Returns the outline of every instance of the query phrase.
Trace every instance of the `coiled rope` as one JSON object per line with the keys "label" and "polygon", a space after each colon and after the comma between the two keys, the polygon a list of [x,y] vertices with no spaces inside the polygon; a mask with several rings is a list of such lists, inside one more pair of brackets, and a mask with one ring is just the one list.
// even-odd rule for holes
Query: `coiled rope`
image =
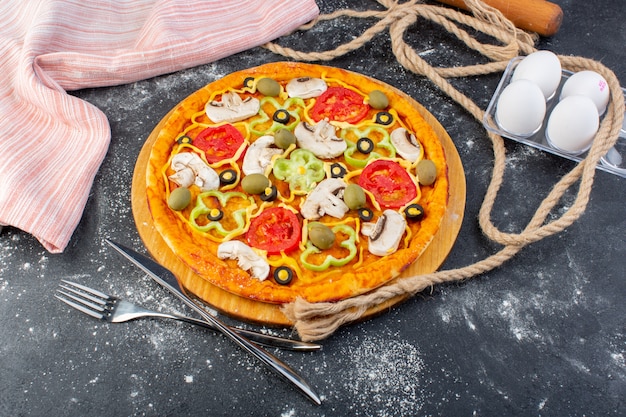
{"label": "coiled rope", "polygon": [[[470,278],[482,274],[500,266],[515,255],[527,245],[560,232],[577,220],[584,212],[589,200],[597,163],[616,142],[624,117],[624,99],[618,79],[612,71],[596,61],[581,57],[559,56],[563,68],[573,71],[592,70],[602,75],[609,84],[611,100],[593,144],[584,160],[559,180],[538,207],[530,221],[520,233],[504,233],[491,222],[491,213],[502,182],[505,168],[505,146],[501,136],[487,131],[494,151],[494,164],[491,179],[479,212],[479,223],[484,235],[503,246],[499,251],[476,263],[459,268],[399,279],[368,293],[337,302],[310,303],[300,298],[282,308],[303,340],[319,340],[327,337],[341,326],[359,319],[370,308],[398,296],[411,296],[433,285]],[[360,18],[378,18],[378,21],[353,40],[329,51],[319,52],[301,52],[271,42],[263,46],[271,51],[299,61],[328,61],[363,47],[377,34],[388,29],[394,54],[401,65],[416,74],[425,76],[479,121],[483,119],[484,111],[471,100],[451,85],[446,78],[462,77],[501,72],[512,58],[534,52],[536,36],[519,30],[496,9],[478,0],[465,0],[473,16],[446,7],[427,5],[415,0],[401,3],[397,0],[378,0],[386,9],[382,11],[369,11],[341,10],[325,15],[299,29],[308,30],[321,21],[343,17]],[[418,55],[403,39],[406,30],[417,22],[420,17],[436,23],[491,61],[485,64],[449,68],[433,67]],[[579,181],[578,190],[574,203],[559,217],[546,223],[546,218],[568,189]],[[497,40],[497,45],[480,43],[460,26],[470,27]]]}

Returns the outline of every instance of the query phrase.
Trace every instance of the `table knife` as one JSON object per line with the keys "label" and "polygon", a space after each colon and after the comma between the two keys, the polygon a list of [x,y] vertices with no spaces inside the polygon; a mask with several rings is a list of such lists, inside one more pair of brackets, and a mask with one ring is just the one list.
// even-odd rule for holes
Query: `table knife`
{"label": "table knife", "polygon": [[314,403],[320,405],[321,399],[307,382],[279,359],[263,349],[253,344],[245,337],[236,333],[219,320],[206,312],[197,302],[188,296],[176,278],[173,273],[150,258],[122,245],[106,239],[106,242],[143,271],[155,281],[175,295],[185,304],[196,312],[205,320],[243,349],[254,356],[270,369],[294,385]]}

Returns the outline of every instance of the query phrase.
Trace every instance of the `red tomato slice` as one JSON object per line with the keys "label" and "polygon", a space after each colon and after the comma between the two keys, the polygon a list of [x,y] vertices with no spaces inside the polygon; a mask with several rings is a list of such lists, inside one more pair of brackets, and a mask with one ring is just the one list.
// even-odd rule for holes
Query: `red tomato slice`
{"label": "red tomato slice", "polygon": [[252,219],[249,229],[246,236],[249,245],[258,249],[265,250],[270,254],[278,254],[282,251],[287,253],[297,248],[301,238],[301,227],[297,217],[293,212],[282,207],[273,207],[264,211],[258,216]]}
{"label": "red tomato slice", "polygon": [[382,160],[377,160],[365,166],[359,178],[359,185],[366,190],[371,192],[381,207],[394,209],[402,207],[412,200],[417,196],[416,186],[407,171],[394,161]]}
{"label": "red tomato slice", "polygon": [[193,141],[194,146],[204,151],[206,158],[209,163],[214,163],[234,156],[244,141],[244,137],[236,128],[229,124],[207,128],[200,132]]}
{"label": "red tomato slice", "polygon": [[363,102],[363,97],[357,93],[349,89],[342,87],[329,87],[323,94],[318,97],[311,111],[311,118],[317,122],[326,118],[332,121],[341,121],[351,123],[356,123],[365,117],[369,110],[369,105]]}

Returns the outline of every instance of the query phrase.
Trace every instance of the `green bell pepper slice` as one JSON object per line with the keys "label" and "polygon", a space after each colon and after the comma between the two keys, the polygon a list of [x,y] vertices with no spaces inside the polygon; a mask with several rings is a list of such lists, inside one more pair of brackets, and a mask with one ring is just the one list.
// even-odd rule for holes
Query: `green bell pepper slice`
{"label": "green bell pepper slice", "polygon": [[[358,168],[364,168],[368,162],[374,159],[385,158],[395,158],[396,154],[396,150],[391,142],[389,133],[383,128],[376,126],[370,126],[363,130],[356,128],[351,128],[343,129],[341,133],[341,137],[346,140],[347,148],[344,152],[344,157],[347,163],[352,166]],[[376,144],[376,147],[386,150],[387,154],[384,155],[375,151],[369,153],[366,158],[354,158],[353,155],[357,151],[357,147],[355,143],[347,139],[347,137],[350,132],[354,133],[358,137],[368,137],[372,132],[376,132],[382,135],[383,139]]]}
{"label": "green bell pepper slice", "polygon": [[307,241],[305,250],[301,253],[300,260],[303,266],[308,269],[316,272],[320,272],[325,270],[332,266],[344,266],[353,259],[357,255],[356,238],[357,238],[356,231],[350,226],[344,224],[340,224],[332,227],[333,233],[341,232],[349,236],[348,238],[340,243],[340,247],[348,249],[349,253],[345,257],[337,258],[331,255],[327,255],[324,261],[318,265],[307,262],[307,258],[312,254],[320,253],[322,251],[309,241]]}
{"label": "green bell pepper slice", "polygon": [[[209,190],[198,195],[195,207],[191,211],[189,220],[192,226],[198,231],[208,233],[206,232],[214,231],[223,237],[223,240],[228,240],[235,236],[243,234],[246,226],[250,206],[256,205],[253,198],[241,192],[222,192],[215,190]],[[222,207],[226,207],[230,199],[238,198],[246,200],[250,203],[245,207],[232,211],[232,215],[237,226],[231,230],[226,230],[220,221],[211,221],[204,225],[199,225],[196,220],[201,216],[210,213],[214,208],[206,206],[204,199],[208,197],[216,197]]]}
{"label": "green bell pepper slice", "polygon": [[[303,99],[299,98],[288,98],[282,106],[274,97],[263,97],[260,102],[261,107],[259,113],[261,117],[250,122],[250,129],[251,133],[260,136],[266,135],[270,132],[275,132],[282,128],[287,128],[292,132],[301,120],[300,114],[303,110],[305,106]],[[262,131],[255,129],[258,125],[263,124],[272,119],[272,116],[267,114],[263,108],[265,103],[270,103],[276,110],[285,109],[295,121],[286,125],[272,120],[272,125],[267,129]]]}
{"label": "green bell pepper slice", "polygon": [[273,174],[277,179],[288,182],[291,192],[298,194],[303,194],[307,193],[313,189],[319,181],[323,180],[325,176],[324,163],[311,152],[304,149],[295,149],[289,156],[289,158],[278,158],[275,162],[273,168]]}

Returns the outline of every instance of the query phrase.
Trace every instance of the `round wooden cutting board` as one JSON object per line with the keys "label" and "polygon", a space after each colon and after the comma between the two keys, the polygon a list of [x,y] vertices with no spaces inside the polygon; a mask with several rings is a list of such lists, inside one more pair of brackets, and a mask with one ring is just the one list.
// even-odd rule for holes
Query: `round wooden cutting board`
{"label": "round wooden cutting board", "polygon": [[[169,115],[166,115],[147,139],[137,159],[132,182],[132,207],[134,219],[140,236],[152,257],[161,264],[172,271],[185,288],[212,307],[223,313],[240,320],[267,325],[288,326],[293,325],[280,310],[281,306],[252,300],[224,291],[198,276],[171,251],[154,227],[146,196],[146,171],[151,149],[161,127]],[[417,109],[433,128],[438,136],[445,150],[448,165],[449,187],[449,205],[438,233],[422,255],[396,279],[400,279],[415,275],[435,272],[444,261],[453,246],[460,229],[464,214],[466,193],[465,177],[460,157],[449,135],[436,119],[419,104]],[[404,300],[407,297],[396,297],[367,311],[364,316],[368,317],[381,312]]]}

